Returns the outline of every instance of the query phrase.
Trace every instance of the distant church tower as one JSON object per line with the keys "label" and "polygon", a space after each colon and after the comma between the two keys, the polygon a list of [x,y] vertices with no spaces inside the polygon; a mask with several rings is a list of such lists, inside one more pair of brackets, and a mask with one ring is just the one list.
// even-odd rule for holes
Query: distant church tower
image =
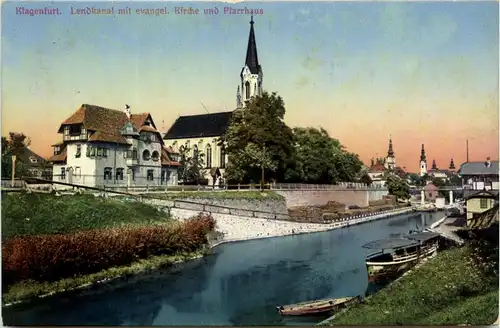
{"label": "distant church tower", "polygon": [[253,15],[251,16],[249,37],[246,56],[245,65],[241,70],[240,77],[241,82],[237,91],[237,107],[239,108],[244,107],[244,104],[254,96],[261,95],[262,93],[262,88],[263,72],[258,60],[257,49],[255,38]]}
{"label": "distant church tower", "polygon": [[456,169],[453,159],[452,157],[449,165],[449,170],[451,171],[455,171]]}
{"label": "distant church tower", "polygon": [[433,159],[432,166],[432,170],[438,170],[435,159]]}
{"label": "distant church tower", "polygon": [[393,149],[392,140],[391,136],[389,140],[389,144],[388,153],[385,162],[385,168],[389,170],[394,170],[396,165],[394,152]]}
{"label": "distant church tower", "polygon": [[426,155],[425,154],[424,144],[422,144],[420,159],[420,176],[422,176],[426,174],[427,172]]}

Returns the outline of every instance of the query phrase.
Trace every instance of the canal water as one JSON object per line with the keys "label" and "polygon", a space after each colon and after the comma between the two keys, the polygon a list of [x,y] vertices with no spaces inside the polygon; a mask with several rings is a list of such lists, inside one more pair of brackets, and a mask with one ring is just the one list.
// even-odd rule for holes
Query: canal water
{"label": "canal water", "polygon": [[443,212],[400,215],[386,219],[326,232],[272,238],[220,245],[213,250],[213,254],[202,259],[188,262],[175,269],[166,269],[118,283],[105,284],[85,292],[78,292],[44,299],[31,304],[2,308],[3,323],[10,326],[25,325],[231,325],[308,325],[318,323],[323,317],[286,319],[277,313],[276,306],[304,301],[333,297],[364,295],[368,284],[364,257],[369,251],[360,247],[365,243],[423,228],[423,224],[429,225],[443,217]]}

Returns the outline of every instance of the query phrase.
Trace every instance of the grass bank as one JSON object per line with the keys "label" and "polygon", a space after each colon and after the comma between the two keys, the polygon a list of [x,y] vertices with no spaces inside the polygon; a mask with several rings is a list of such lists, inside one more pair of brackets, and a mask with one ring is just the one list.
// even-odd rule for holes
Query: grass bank
{"label": "grass bank", "polygon": [[96,197],[92,195],[75,195],[55,196],[50,194],[28,193],[4,193],[2,197],[2,239],[23,235],[58,234],[84,230],[119,227],[129,225],[147,225],[155,223],[164,223],[168,221],[168,215],[152,206],[138,202],[126,202],[111,198]]}
{"label": "grass bank", "polygon": [[[208,199],[224,199],[247,200],[284,200],[284,197],[272,191],[263,191],[265,192],[242,190],[238,191],[234,190],[235,191],[191,191],[175,192],[155,193],[153,197],[158,198],[171,200],[191,198]],[[146,193],[142,195],[148,196],[146,195],[153,196]]]}
{"label": "grass bank", "polygon": [[465,247],[446,250],[420,267],[371,297],[365,302],[337,315],[324,325],[454,325],[459,324],[488,325],[493,323],[498,317],[498,277],[485,275],[471,257],[470,249]]}
{"label": "grass bank", "polygon": [[4,195],[2,203],[2,298],[5,304],[27,300],[38,296],[56,293],[82,286],[167,266],[199,256],[208,245],[208,235],[214,231],[215,221],[210,215],[200,214],[184,222],[169,220],[167,214],[149,205],[137,202],[104,198],[91,195],[59,196],[43,194],[19,194]]}
{"label": "grass bank", "polygon": [[2,296],[3,305],[29,301],[39,297],[43,297],[78,289],[88,288],[101,282],[106,282],[120,278],[124,278],[152,271],[158,269],[166,268],[179,263],[202,257],[206,252],[200,251],[175,255],[155,256],[146,259],[142,259],[129,265],[110,268],[96,273],[62,279],[55,282],[40,282],[31,280],[22,282],[14,285],[7,290]]}

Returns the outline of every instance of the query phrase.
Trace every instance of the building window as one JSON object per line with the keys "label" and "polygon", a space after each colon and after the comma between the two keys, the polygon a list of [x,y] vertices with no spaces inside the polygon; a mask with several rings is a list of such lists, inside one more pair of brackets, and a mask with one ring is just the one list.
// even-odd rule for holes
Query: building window
{"label": "building window", "polygon": [[149,181],[153,181],[154,179],[154,170],[147,170],[147,180]]}
{"label": "building window", "polygon": [[80,158],[81,156],[81,145],[77,145],[76,153],[75,156],[76,158]]}
{"label": "building window", "polygon": [[124,169],[122,168],[117,168],[116,171],[116,180],[123,180],[124,178]]}
{"label": "building window", "polygon": [[104,168],[104,180],[112,180],[112,169],[111,167],[108,167]]}
{"label": "building window", "polygon": [[207,144],[206,149],[206,168],[211,168],[212,166],[212,149],[210,144]]}
{"label": "building window", "polygon": [[146,161],[150,159],[151,157],[149,150],[144,150],[143,153],[142,157],[144,161],[145,160]]}
{"label": "building window", "polygon": [[250,98],[250,83],[247,81],[245,84],[245,100],[249,100]]}
{"label": "building window", "polygon": [[81,177],[81,168],[79,167],[75,167],[75,176],[77,177]]}
{"label": "building window", "polygon": [[61,180],[64,180],[66,176],[66,171],[64,167],[62,167],[61,170]]}
{"label": "building window", "polygon": [[100,157],[101,157],[103,152],[102,148],[97,148],[97,156]]}
{"label": "building window", "polygon": [[198,158],[199,153],[197,145],[194,145],[193,150],[193,157],[196,161]]}
{"label": "building window", "polygon": [[153,151],[152,156],[152,160],[154,161],[158,161],[160,156],[159,157],[159,152],[157,151]]}
{"label": "building window", "polygon": [[92,157],[96,155],[96,148],[92,147],[91,146],[90,156]]}
{"label": "building window", "polygon": [[107,158],[107,153],[108,153],[106,148],[103,148],[102,151],[102,156],[105,158]]}
{"label": "building window", "polygon": [[61,150],[60,146],[56,146],[55,148],[54,146],[54,155],[59,155],[61,151]]}
{"label": "building window", "polygon": [[125,157],[126,158],[133,159],[137,159],[137,149],[135,148],[131,148],[133,149],[128,150],[124,153]]}
{"label": "building window", "polygon": [[221,168],[225,168],[225,146],[223,145],[221,146],[220,155],[220,166]]}
{"label": "building window", "polygon": [[67,136],[69,135],[70,131],[69,126],[65,126],[67,127],[64,127],[64,135]]}
{"label": "building window", "polygon": [[136,171],[135,173],[135,168],[132,168],[131,170],[132,176],[132,180],[135,181],[135,175]]}
{"label": "building window", "polygon": [[485,209],[488,208],[488,199],[484,198],[481,198],[480,201],[480,207],[481,209]]}
{"label": "building window", "polygon": [[161,184],[165,184],[164,183],[166,179],[166,172],[167,171],[163,170],[161,172]]}

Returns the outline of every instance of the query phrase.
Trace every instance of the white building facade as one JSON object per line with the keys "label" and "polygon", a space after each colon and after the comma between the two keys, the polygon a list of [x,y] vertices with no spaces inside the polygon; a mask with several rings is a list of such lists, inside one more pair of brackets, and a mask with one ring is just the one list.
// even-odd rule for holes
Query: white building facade
{"label": "white building facade", "polygon": [[157,130],[151,117],[148,113],[133,115],[128,111],[122,111],[84,104],[72,116],[62,123],[59,132],[63,134],[63,142],[58,144],[54,145],[54,154],[51,159],[53,166],[53,181],[67,184],[97,187],[130,187],[153,186],[168,186],[177,184],[177,171],[179,164],[176,160],[176,154],[171,150],[165,148],[160,134]]}

